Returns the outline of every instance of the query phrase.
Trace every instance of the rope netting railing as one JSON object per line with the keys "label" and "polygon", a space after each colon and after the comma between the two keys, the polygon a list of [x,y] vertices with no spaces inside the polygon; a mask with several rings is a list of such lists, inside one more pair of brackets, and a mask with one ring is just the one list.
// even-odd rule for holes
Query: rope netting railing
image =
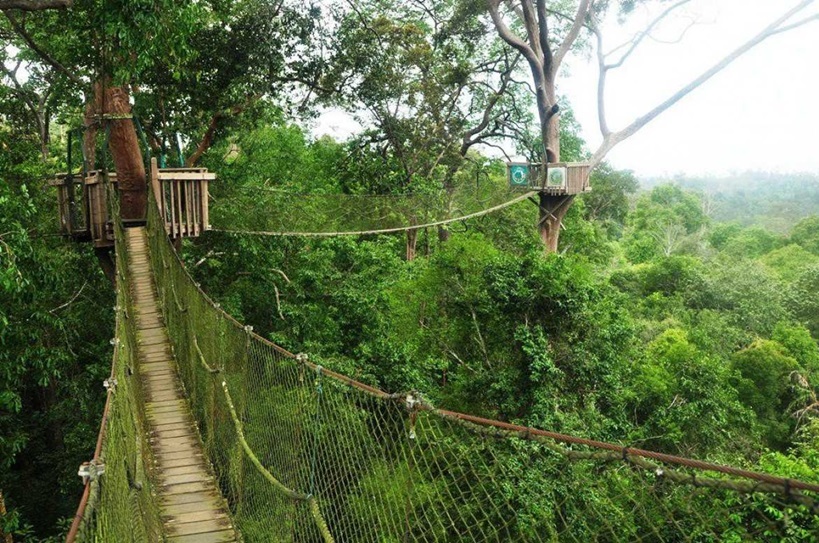
{"label": "rope netting railing", "polygon": [[[144,432],[144,406],[137,371],[137,345],[128,261],[128,249],[121,224],[115,220],[117,304],[116,308],[116,334],[112,341],[113,351],[112,372],[106,381],[107,397],[99,435],[93,459],[81,468],[85,482],[85,489],[75,518],[67,536],[67,543],[97,541],[101,542],[158,541],[161,536],[161,522],[158,509],[151,491],[149,472],[151,462]],[[108,200],[114,208],[111,216],[118,216],[116,199],[110,196]],[[111,191],[110,184],[105,190]]]}
{"label": "rope netting railing", "polygon": [[181,376],[209,458],[245,541],[337,541],[341,542],[480,541],[805,541],[819,533],[818,485],[503,423],[433,408],[416,394],[389,394],[330,371],[261,338],[226,314],[195,285],[167,239],[154,206],[149,211],[150,256],[164,315]]}
{"label": "rope netting railing", "polygon": [[493,213],[531,197],[537,193],[511,189],[507,186],[487,182],[479,186],[465,185],[449,191],[443,190],[433,192],[400,195],[298,194],[262,187],[245,186],[237,190],[231,188],[232,194],[215,206],[211,216],[214,231],[272,236],[327,237],[331,236],[383,234],[441,226]]}

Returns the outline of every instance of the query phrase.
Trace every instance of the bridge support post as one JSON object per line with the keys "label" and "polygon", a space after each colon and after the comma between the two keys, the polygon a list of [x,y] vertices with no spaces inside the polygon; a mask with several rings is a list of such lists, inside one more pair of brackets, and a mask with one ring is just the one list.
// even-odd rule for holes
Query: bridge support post
{"label": "bridge support post", "polygon": [[116,266],[114,253],[112,247],[106,247],[104,248],[96,248],[95,253],[102,269],[105,275],[116,289]]}

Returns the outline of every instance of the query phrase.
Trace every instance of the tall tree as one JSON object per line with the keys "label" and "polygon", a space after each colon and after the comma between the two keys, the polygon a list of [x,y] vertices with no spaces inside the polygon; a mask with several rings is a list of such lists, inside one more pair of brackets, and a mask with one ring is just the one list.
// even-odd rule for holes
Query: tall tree
{"label": "tall tree", "polygon": [[[568,53],[582,40],[593,38],[596,44],[599,71],[598,94],[599,128],[604,139],[590,160],[593,166],[599,164],[613,147],[635,133],[748,51],[768,38],[795,28],[817,19],[816,15],[796,19],[815,0],[801,0],[754,36],[656,106],[620,130],[611,130],[608,125],[605,104],[606,78],[611,71],[622,66],[660,23],[691,0],[678,0],[666,8],[627,44],[606,55],[601,20],[612,7],[618,4],[622,14],[632,10],[639,0],[628,0],[617,3],[604,0],[581,0],[571,3],[574,9],[569,13],[566,3],[543,0],[486,0],[490,16],[500,37],[526,59],[532,76],[543,145],[543,162],[554,162],[560,159],[557,98],[555,87],[562,65]],[[541,215],[540,226],[541,237],[548,251],[557,251],[561,222],[574,197],[557,197],[541,193],[540,198]]]}
{"label": "tall tree", "polygon": [[[455,188],[457,175],[469,160],[469,152],[478,144],[492,145],[499,138],[513,137],[524,132],[520,121],[528,118],[528,101],[523,87],[514,77],[520,62],[520,55],[503,47],[488,31],[488,22],[481,19],[480,7],[453,0],[439,1],[421,0],[414,2],[354,0],[341,12],[329,68],[322,79],[322,93],[334,104],[352,111],[366,129],[358,141],[357,149],[366,149],[384,156],[398,186],[382,186],[377,189],[398,192],[446,189],[450,195]],[[409,232],[407,257],[414,255],[415,231]],[[443,228],[438,234],[445,240],[449,233]]]}
{"label": "tall tree", "polygon": [[[23,59],[29,68],[46,69],[52,81],[63,90],[62,103],[69,117],[77,115],[69,97],[79,97],[84,105],[85,148],[93,164],[98,133],[105,131],[122,198],[121,215],[126,219],[144,218],[147,189],[144,166],[130,104],[147,112],[146,127],[151,141],[158,149],[161,132],[170,127],[185,131],[188,139],[196,143],[187,163],[192,164],[209,148],[225,121],[267,97],[284,93],[290,84],[297,83],[307,69],[296,72],[290,65],[307,66],[309,38],[320,13],[312,3],[272,0],[244,0],[239,2],[155,0],[76,0],[62,3],[44,0],[40,2],[9,2],[0,25],[0,39],[16,48],[2,75],[13,86],[16,74],[10,71],[17,59]],[[32,114],[48,127],[32,89],[20,87],[17,93],[30,99]],[[71,6],[68,10],[31,12],[36,7]]]}

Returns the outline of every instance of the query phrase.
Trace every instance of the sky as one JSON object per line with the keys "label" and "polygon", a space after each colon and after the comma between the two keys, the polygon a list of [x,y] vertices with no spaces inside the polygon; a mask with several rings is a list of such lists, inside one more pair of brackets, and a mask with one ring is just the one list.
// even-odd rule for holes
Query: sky
{"label": "sky", "polygon": [[[606,159],[616,168],[633,170],[639,177],[659,177],[709,175],[720,176],[742,171],[799,172],[819,172],[819,20],[766,40],[611,151]],[[694,0],[651,34],[619,70],[610,71],[606,100],[610,129],[618,130],[674,93],[796,4],[798,0]],[[592,56],[580,54],[567,58],[567,71],[558,81],[558,92],[569,100],[582,127],[584,137],[593,151],[601,140],[597,119],[597,61]],[[633,37],[657,12],[658,7],[638,9],[623,25],[613,17],[603,25],[607,51]],[[356,129],[347,116],[338,111],[326,113],[319,121],[315,134],[332,133],[337,137]],[[819,12],[819,2],[794,17],[793,22]]]}

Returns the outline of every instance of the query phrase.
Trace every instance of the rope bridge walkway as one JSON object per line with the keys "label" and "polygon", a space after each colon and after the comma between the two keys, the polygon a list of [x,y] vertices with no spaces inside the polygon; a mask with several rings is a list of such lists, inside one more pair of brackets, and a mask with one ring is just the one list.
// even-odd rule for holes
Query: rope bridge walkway
{"label": "rope bridge walkway", "polygon": [[202,453],[201,443],[174,367],[167,333],[159,315],[155,287],[152,280],[147,255],[147,247],[144,228],[130,228],[126,235],[130,257],[129,270],[132,280],[132,291],[138,340],[139,375],[145,401],[145,417],[150,437],[150,449],[153,460],[153,471],[156,475],[156,489],[163,530],[169,542],[178,543],[192,542],[209,543],[234,542],[236,537],[229,520],[227,505],[221,495]]}
{"label": "rope bridge walkway", "polygon": [[[118,293],[116,348],[100,438],[94,460],[84,468],[88,483],[69,541],[173,541],[174,524],[168,511],[211,511],[225,538],[251,542],[565,541],[807,541],[819,534],[819,485],[479,418],[432,407],[417,393],[389,394],[321,367],[262,338],[227,315],[194,284],[170,244],[155,204],[149,207],[146,253],[137,241],[142,234],[117,227]],[[192,467],[203,503],[173,504],[173,483],[188,484],[187,470],[170,471],[175,467]],[[173,372],[163,347],[148,352],[147,330],[160,330],[163,323],[177,367]],[[149,271],[155,281],[159,311],[151,311],[153,291],[146,279]],[[200,436],[190,433],[189,411]],[[165,345],[166,336],[158,332],[157,345]],[[187,541],[210,541],[194,534]],[[151,434],[168,430],[182,434]]]}

